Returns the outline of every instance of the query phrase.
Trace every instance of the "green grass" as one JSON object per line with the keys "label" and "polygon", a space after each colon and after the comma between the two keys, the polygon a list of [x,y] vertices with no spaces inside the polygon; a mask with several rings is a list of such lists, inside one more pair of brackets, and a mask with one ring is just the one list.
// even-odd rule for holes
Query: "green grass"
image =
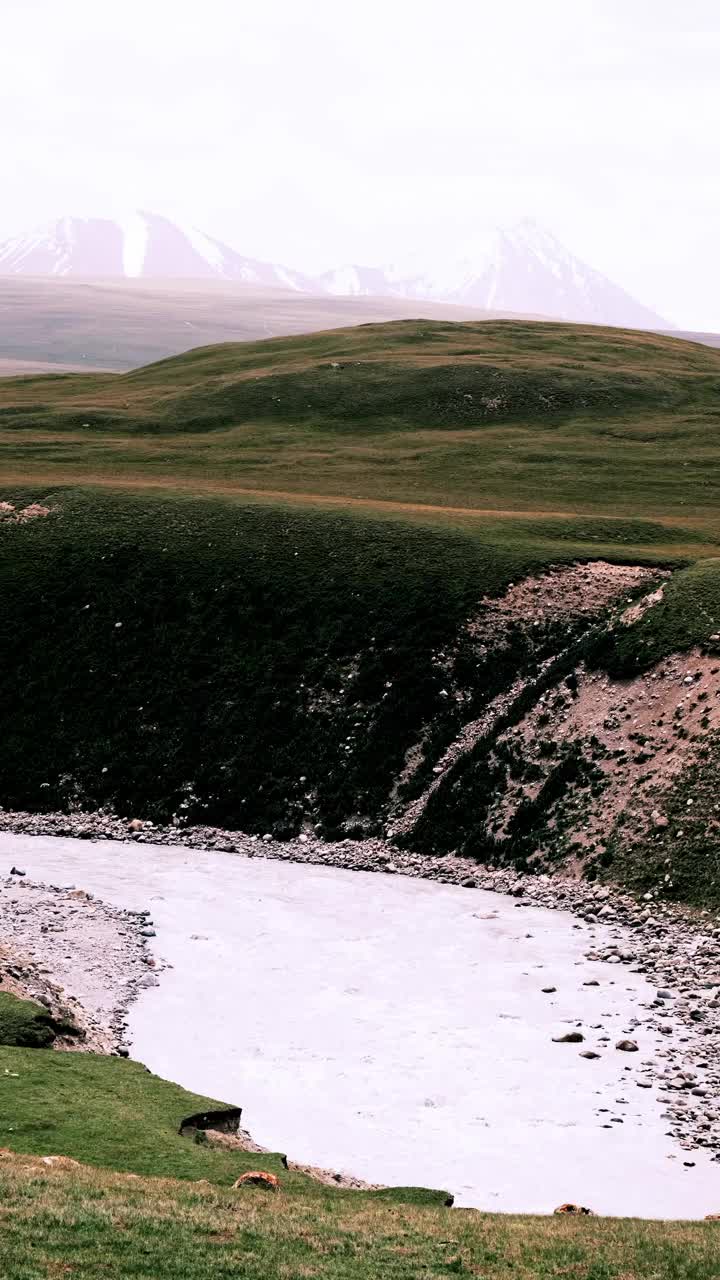
{"label": "green grass", "polygon": [[[421,793],[445,747],[495,697],[585,632],[583,625],[516,629],[507,648],[479,654],[464,625],[512,580],[574,558],[604,558],[678,568],[663,605],[593,650],[595,661],[625,675],[676,649],[712,644],[720,538],[720,351],[652,334],[557,324],[405,322],[199,349],[127,374],[0,381],[0,433],[6,500],[43,500],[54,509],[46,520],[0,527],[0,695],[5,725],[0,765],[0,802],[10,809],[109,808],[128,816],[208,823],[285,837],[311,826],[324,838],[381,833],[409,750],[420,744],[421,762],[401,795],[406,801]],[[475,837],[495,776],[485,746],[441,788],[427,812],[422,847],[495,853]],[[462,700],[447,695],[448,672]]]}
{"label": "green grass", "polygon": [[[4,749],[0,756],[0,794],[6,807],[110,806],[120,813],[201,819],[252,830],[297,831],[311,805],[324,832],[335,835],[352,818],[377,824],[407,750],[430,720],[453,732],[459,711],[442,694],[444,676],[433,655],[452,642],[485,593],[499,593],[510,580],[544,564],[546,556],[521,543],[498,546],[445,529],[350,515],[206,501],[113,496],[73,490],[48,495],[58,513],[28,525],[0,528],[0,695],[5,717]],[[479,666],[467,659],[468,677],[482,701],[507,674],[495,658]]]}
{"label": "green grass", "polygon": [[[179,1132],[182,1122],[194,1115],[228,1105],[188,1091],[149,1072],[140,1062],[88,1053],[0,1047],[0,1075],[4,1081],[0,1112],[0,1144],[22,1154],[60,1154],[94,1166],[146,1176],[191,1180],[206,1179],[213,1184],[228,1186],[245,1171],[260,1167],[279,1176],[289,1194],[309,1197],[346,1195],[299,1173],[285,1170],[281,1153],[261,1155],[195,1141]],[[411,1188],[391,1188],[368,1196],[413,1203],[444,1203],[448,1192]]]}
{"label": "green grass", "polygon": [[419,313],[449,320],[485,319],[497,314],[468,307],[390,298],[316,297],[278,290],[254,289],[245,285],[218,281],[119,280],[93,281],[56,277],[49,279],[5,276],[0,278],[0,347],[6,360],[48,362],[87,368],[126,370],[208,343],[239,342],[274,334],[304,333],[338,326],[390,320]]}
{"label": "green grass", "polygon": [[662,601],[631,626],[613,635],[602,647],[599,656],[604,666],[616,677],[631,676],[656,664],[671,653],[686,651],[694,647],[700,647],[707,652],[720,654],[720,638],[720,557],[700,561],[675,574],[664,589]]}
{"label": "green grass", "polygon": [[20,999],[6,992],[0,992],[0,1045],[8,1046],[47,1047],[51,1045],[56,1035],[55,1025],[48,1011],[33,1001]]}
{"label": "green grass", "polygon": [[129,1180],[119,1175],[85,1170],[52,1170],[23,1161],[0,1161],[0,1246],[4,1280],[42,1280],[76,1275],[82,1280],[375,1280],[433,1280],[456,1275],[494,1280],[713,1280],[717,1277],[718,1224],[662,1223],[587,1218],[582,1220],[494,1215],[370,1201],[368,1197],[307,1199],[249,1191],[241,1194],[167,1181]]}
{"label": "green grass", "polygon": [[501,322],[459,325],[427,321],[406,321],[310,335],[205,348],[125,374],[16,379],[0,382],[0,460],[9,482],[78,483],[214,493],[283,495],[314,504],[353,500],[367,507],[388,503],[407,513],[429,507],[460,525],[493,511],[504,520],[524,514],[557,518],[598,517],[607,525],[618,519],[668,525],[668,548],[704,541],[707,551],[720,541],[720,454],[718,450],[720,351],[658,335],[579,326]]}
{"label": "green grass", "polygon": [[[451,1275],[483,1276],[501,1280],[555,1280],[562,1276],[588,1280],[707,1280],[717,1275],[717,1225],[494,1215],[444,1208],[445,1193],[404,1187],[385,1192],[352,1192],[335,1189],[283,1168],[280,1155],[259,1156],[198,1144],[177,1133],[183,1118],[218,1104],[154,1077],[140,1064],[120,1059],[38,1050],[0,1049],[0,1147],[18,1154],[0,1154],[0,1272],[4,1280],[41,1280],[75,1274],[82,1280],[200,1280],[323,1277],[334,1280],[404,1280]],[[232,1183],[245,1169],[261,1166],[281,1177],[280,1195],[255,1190],[232,1191]],[[51,1154],[81,1161],[81,1167],[48,1166],[33,1157]]]}
{"label": "green grass", "polygon": [[[202,351],[125,376],[17,380],[0,384],[1,500],[47,500],[53,514],[27,525],[0,525],[0,704],[3,708],[0,804],[34,809],[104,805],[129,815],[212,821],[286,836],[311,819],[322,835],[381,830],[391,788],[412,745],[424,740],[426,754],[413,785],[422,786],[447,742],[499,692],[584,633],[550,626],[513,634],[506,649],[479,656],[463,624],[513,580],[578,555],[675,566],[663,603],[596,659],[627,673],[676,648],[708,643],[717,613],[720,354],[669,339],[556,325],[437,326],[425,321]],[[213,1105],[121,1059],[8,1047],[0,1049],[0,1144],[22,1155],[0,1159],[0,1274],[3,1280],[39,1280],[75,1274],[83,1280],[267,1279],[402,1280],[458,1274],[500,1280],[710,1280],[718,1274],[718,1225],[489,1216],[443,1209],[444,1194],[403,1187],[386,1193],[349,1193],[285,1171],[279,1154],[260,1157],[192,1142],[177,1133],[182,1118]],[[716,874],[699,829],[689,823],[681,895],[696,901]],[[282,1177],[281,1196],[229,1189],[240,1172],[259,1163]],[[456,841],[494,781],[483,761],[447,839]],[[0,1028],[33,1028],[35,1016],[0,996]],[[717,748],[708,742],[708,767],[700,777],[707,834]],[[49,1168],[32,1157],[59,1152],[89,1168]],[[443,694],[448,664],[467,697],[461,708]]]}

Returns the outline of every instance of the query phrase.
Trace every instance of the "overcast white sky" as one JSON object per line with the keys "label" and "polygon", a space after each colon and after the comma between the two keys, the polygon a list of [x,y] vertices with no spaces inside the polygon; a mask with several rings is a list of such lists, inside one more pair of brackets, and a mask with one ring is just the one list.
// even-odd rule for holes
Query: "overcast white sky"
{"label": "overcast white sky", "polygon": [[0,0],[0,112],[4,173],[0,239],[65,213],[108,214],[138,206],[190,220],[245,253],[316,271],[349,260],[375,265],[422,245],[428,260],[447,256],[485,220],[535,216],[580,255],[676,324],[720,330],[720,3],[716,0],[251,0]]}

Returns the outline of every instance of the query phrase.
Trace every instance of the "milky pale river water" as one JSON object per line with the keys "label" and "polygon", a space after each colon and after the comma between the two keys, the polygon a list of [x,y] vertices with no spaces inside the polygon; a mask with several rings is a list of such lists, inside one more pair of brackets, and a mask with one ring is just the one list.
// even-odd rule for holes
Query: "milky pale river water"
{"label": "milky pale river water", "polygon": [[[720,1166],[698,1151],[689,1156],[667,1135],[661,1094],[635,1085],[643,1062],[655,1057],[661,1036],[631,1024],[654,994],[641,977],[624,966],[584,961],[589,945],[611,935],[562,912],[523,906],[501,895],[385,874],[375,875],[197,850],[5,835],[0,868],[17,856],[31,879],[81,886],[115,905],[151,911],[157,933],[150,946],[169,965],[158,986],[144,992],[130,1013],[131,1052],[157,1073],[191,1089],[243,1107],[243,1123],[261,1144],[299,1161],[342,1170],[374,1182],[447,1187],[461,1204],[502,1211],[547,1212],[568,1199],[602,1213],[656,1217],[701,1217],[720,1208]],[[580,1019],[586,1040],[582,1045],[552,1043]],[[641,1052],[629,1056],[613,1048],[631,1030]],[[589,1047],[602,1053],[596,1061],[578,1056]]]}

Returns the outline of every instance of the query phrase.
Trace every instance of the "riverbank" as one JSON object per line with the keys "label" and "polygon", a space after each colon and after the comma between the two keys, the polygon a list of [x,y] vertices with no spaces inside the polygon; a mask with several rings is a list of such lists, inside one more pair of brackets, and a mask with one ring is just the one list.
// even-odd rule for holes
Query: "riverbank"
{"label": "riverbank", "polygon": [[[297,1128],[297,1096],[279,1098],[283,1073],[317,1069],[282,1049],[301,1007],[298,1035],[305,1036],[306,1018],[323,1018],[328,999],[345,1017],[358,998],[346,999],[339,966],[347,948],[371,955],[380,991],[407,974],[398,1011],[376,1012],[370,977],[368,1014],[357,1051],[377,1025],[409,1017],[422,1062],[433,1036],[453,1038],[452,1025],[443,1032],[444,1006],[458,1004],[456,1026],[474,1027],[487,1058],[483,1112],[491,1122],[508,1112],[504,1080],[494,1081],[505,1055],[518,1060],[516,1089],[528,1093],[529,1124],[536,1125],[534,1071],[570,1073],[561,1088],[578,1088],[587,1095],[567,1125],[632,1126],[632,1113],[645,1116],[637,1140],[648,1143],[647,1124],[664,1125],[680,1171],[697,1180],[702,1163],[717,1157],[717,990],[706,983],[715,940],[709,919],[703,932],[665,908],[633,903],[592,886],[479,871],[460,859],[436,861],[374,846],[314,846],[308,841],[281,846],[221,832],[165,832],[166,845],[158,844],[156,829],[136,828],[121,846],[57,840],[0,837],[2,855],[26,854],[33,877],[84,883],[98,896],[135,910],[152,908],[158,938],[149,940],[156,957],[173,961],[159,989],[149,990],[130,1015],[136,1054],[161,1075],[177,1077],[192,1061],[227,1064],[226,1077],[180,1076],[183,1085],[243,1100],[255,1135],[265,1145],[290,1144],[294,1155],[322,1166],[338,1166],[330,1151],[317,1154],[312,1126]],[[331,858],[391,872],[378,883],[366,874],[348,878],[348,927],[337,932],[347,908],[321,906],[329,881],[320,867],[298,881],[299,863],[328,862]],[[220,998],[216,1022],[207,1022],[204,1004],[219,982],[240,1000],[242,1042],[256,1043],[260,1059],[231,1063],[237,1039]],[[423,1109],[424,1142],[445,1141],[443,1128],[467,1121],[444,1113]],[[398,1180],[400,1175],[347,1158],[348,1167],[369,1182]],[[538,905],[575,910],[576,920],[548,929]],[[384,960],[378,930],[390,903],[395,901],[391,948]],[[152,1059],[165,1007],[176,1020],[175,1032],[164,1031],[165,1057]],[[502,1040],[516,1018],[527,1024],[532,1044]],[[216,848],[222,841],[247,845],[254,858],[246,862]],[[425,870],[445,884],[405,893]],[[256,1117],[269,1107],[278,1117],[275,1131],[256,1127]],[[413,941],[417,910],[436,937]],[[271,1004],[253,1042],[251,1028],[256,1004]],[[31,825],[76,824],[79,816],[31,819]],[[550,1040],[572,1030],[585,1042],[553,1047]],[[471,883],[505,892],[494,901],[469,891]],[[495,1013],[472,1008],[479,993],[494,1001]],[[574,935],[574,958],[554,941]],[[298,991],[292,988],[298,964],[308,970]],[[326,935],[335,933],[340,951],[325,951]],[[639,1052],[615,1049],[625,1039],[637,1041]],[[346,1052],[339,1050],[333,1075],[344,1070]],[[513,1008],[518,981],[528,993]],[[281,872],[265,875],[278,860],[289,865]],[[326,990],[333,971],[340,985],[336,992]],[[223,917],[210,904],[226,898]],[[291,910],[299,883],[305,896]],[[504,952],[508,928],[516,941]],[[383,1080],[400,1068],[395,1058]],[[456,942],[457,911],[464,922]],[[485,987],[484,972],[492,973],[492,988]],[[294,938],[298,920],[306,931]],[[249,1006],[242,992],[253,991]]]}
{"label": "riverbank", "polygon": [[11,873],[0,880],[0,981],[3,992],[41,1003],[57,1021],[71,1021],[80,1034],[61,1040],[56,1047],[127,1056],[127,1013],[141,991],[157,982],[162,963],[151,955],[147,943],[152,931],[147,924],[147,913],[114,908],[79,886],[62,887],[33,881],[19,868],[12,867]]}
{"label": "riverbank", "polygon": [[[409,876],[470,889],[475,888],[513,896],[518,904],[570,911],[588,924],[597,922],[615,931],[611,943],[588,951],[588,959],[628,965],[657,989],[650,1011],[648,1025],[663,1034],[665,1067],[652,1076],[665,1095],[672,1134],[689,1150],[704,1146],[720,1156],[720,917],[659,900],[648,894],[641,900],[606,885],[565,877],[521,875],[509,868],[492,869],[458,856],[433,857],[403,850],[381,839],[324,842],[306,834],[288,842],[210,827],[163,827],[137,819],[129,820],[105,813],[33,814],[0,811],[0,832],[188,848],[359,871]],[[123,1011],[134,997],[131,979],[128,1000],[119,1003],[118,1028],[122,1032]],[[145,972],[137,989],[154,979]],[[672,1028],[674,1020],[683,1025],[681,1035]]]}

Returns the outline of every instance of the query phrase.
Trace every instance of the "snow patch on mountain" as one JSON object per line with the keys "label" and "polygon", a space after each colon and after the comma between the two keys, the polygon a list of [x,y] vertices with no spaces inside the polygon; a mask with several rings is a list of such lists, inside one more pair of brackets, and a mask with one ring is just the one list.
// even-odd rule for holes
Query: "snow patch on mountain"
{"label": "snow patch on mountain", "polygon": [[195,253],[205,261],[215,274],[222,275],[225,266],[226,256],[222,246],[218,243],[193,226],[180,226]]}
{"label": "snow patch on mountain", "polygon": [[663,319],[573,254],[550,232],[528,218],[509,226],[478,225],[468,242],[444,260],[431,262],[420,253],[385,267],[346,264],[313,278],[282,265],[249,258],[192,226],[185,226],[156,214],[140,211],[123,220],[64,217],[47,227],[0,244],[0,274],[14,274],[136,278],[219,279],[302,293],[342,296],[390,297],[452,303],[476,309],[551,317],[580,322],[646,328],[667,328]]}
{"label": "snow patch on mountain", "polygon": [[140,213],[133,213],[121,225],[123,240],[122,263],[124,275],[129,278],[137,278],[142,277],[149,236],[149,231],[146,219]]}

